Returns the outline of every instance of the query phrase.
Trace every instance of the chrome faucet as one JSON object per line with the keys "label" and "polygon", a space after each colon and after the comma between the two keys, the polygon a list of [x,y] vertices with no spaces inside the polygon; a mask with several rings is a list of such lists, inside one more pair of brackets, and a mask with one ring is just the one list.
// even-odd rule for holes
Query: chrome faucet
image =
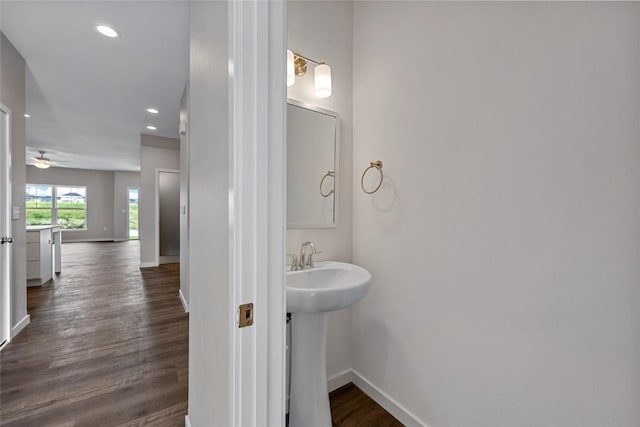
{"label": "chrome faucet", "polygon": [[[308,241],[302,244],[299,258],[293,254],[287,254],[287,257],[291,257],[292,261],[290,265],[288,263],[289,271],[294,271],[314,268],[313,255],[320,253],[313,242]],[[307,253],[307,247],[309,247],[311,252]]]}
{"label": "chrome faucet", "polygon": [[[306,241],[308,242],[303,243],[301,247],[299,262],[300,269],[314,268],[313,255],[319,253],[314,243],[310,241]],[[306,249],[307,247],[311,248],[311,253],[306,254]]]}

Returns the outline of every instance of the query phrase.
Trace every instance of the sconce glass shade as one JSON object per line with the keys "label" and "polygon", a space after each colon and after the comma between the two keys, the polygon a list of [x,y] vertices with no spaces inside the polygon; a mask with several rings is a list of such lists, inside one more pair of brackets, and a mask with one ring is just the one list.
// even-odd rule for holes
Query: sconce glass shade
{"label": "sconce glass shade", "polygon": [[294,85],[295,81],[294,57],[294,53],[290,50],[288,48],[287,53],[287,86],[291,86]]}
{"label": "sconce glass shade", "polygon": [[326,98],[331,96],[332,92],[331,69],[329,65],[325,64],[320,64],[315,67],[314,73],[315,93],[317,97],[322,98]]}

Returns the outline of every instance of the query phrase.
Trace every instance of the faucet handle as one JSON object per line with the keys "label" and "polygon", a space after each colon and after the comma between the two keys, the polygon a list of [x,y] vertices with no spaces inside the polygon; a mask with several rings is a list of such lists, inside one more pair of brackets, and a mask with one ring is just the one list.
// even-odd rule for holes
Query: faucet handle
{"label": "faucet handle", "polygon": [[296,255],[294,254],[290,254],[290,253],[286,255],[288,257],[292,257],[292,262],[290,266],[290,270],[288,271],[294,271],[298,269],[298,260]]}

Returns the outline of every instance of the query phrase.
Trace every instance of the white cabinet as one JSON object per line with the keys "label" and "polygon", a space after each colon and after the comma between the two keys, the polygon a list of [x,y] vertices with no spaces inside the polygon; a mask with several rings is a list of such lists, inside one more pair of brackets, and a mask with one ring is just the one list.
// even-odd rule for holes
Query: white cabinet
{"label": "white cabinet", "polygon": [[60,236],[59,227],[27,227],[27,280],[39,279],[41,285],[52,279],[54,270],[54,251],[53,247],[54,241],[54,235]]}

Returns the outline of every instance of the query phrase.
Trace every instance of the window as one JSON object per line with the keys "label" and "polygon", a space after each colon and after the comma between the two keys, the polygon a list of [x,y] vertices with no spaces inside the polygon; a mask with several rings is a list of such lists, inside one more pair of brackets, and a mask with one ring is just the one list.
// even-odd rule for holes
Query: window
{"label": "window", "polygon": [[52,225],[52,186],[42,185],[35,185],[27,184],[26,189],[26,222],[28,226],[47,225]]}
{"label": "window", "polygon": [[79,229],[86,229],[86,187],[75,187],[55,186],[56,198],[57,224],[66,230]]}
{"label": "window", "polygon": [[128,206],[129,228],[129,239],[133,240],[137,240],[139,238],[138,227],[138,188],[128,188]]}
{"label": "window", "polygon": [[66,230],[86,230],[86,187],[72,186],[53,186],[28,184],[26,187],[27,225],[31,226],[38,225],[50,225],[55,224],[60,226]]}

